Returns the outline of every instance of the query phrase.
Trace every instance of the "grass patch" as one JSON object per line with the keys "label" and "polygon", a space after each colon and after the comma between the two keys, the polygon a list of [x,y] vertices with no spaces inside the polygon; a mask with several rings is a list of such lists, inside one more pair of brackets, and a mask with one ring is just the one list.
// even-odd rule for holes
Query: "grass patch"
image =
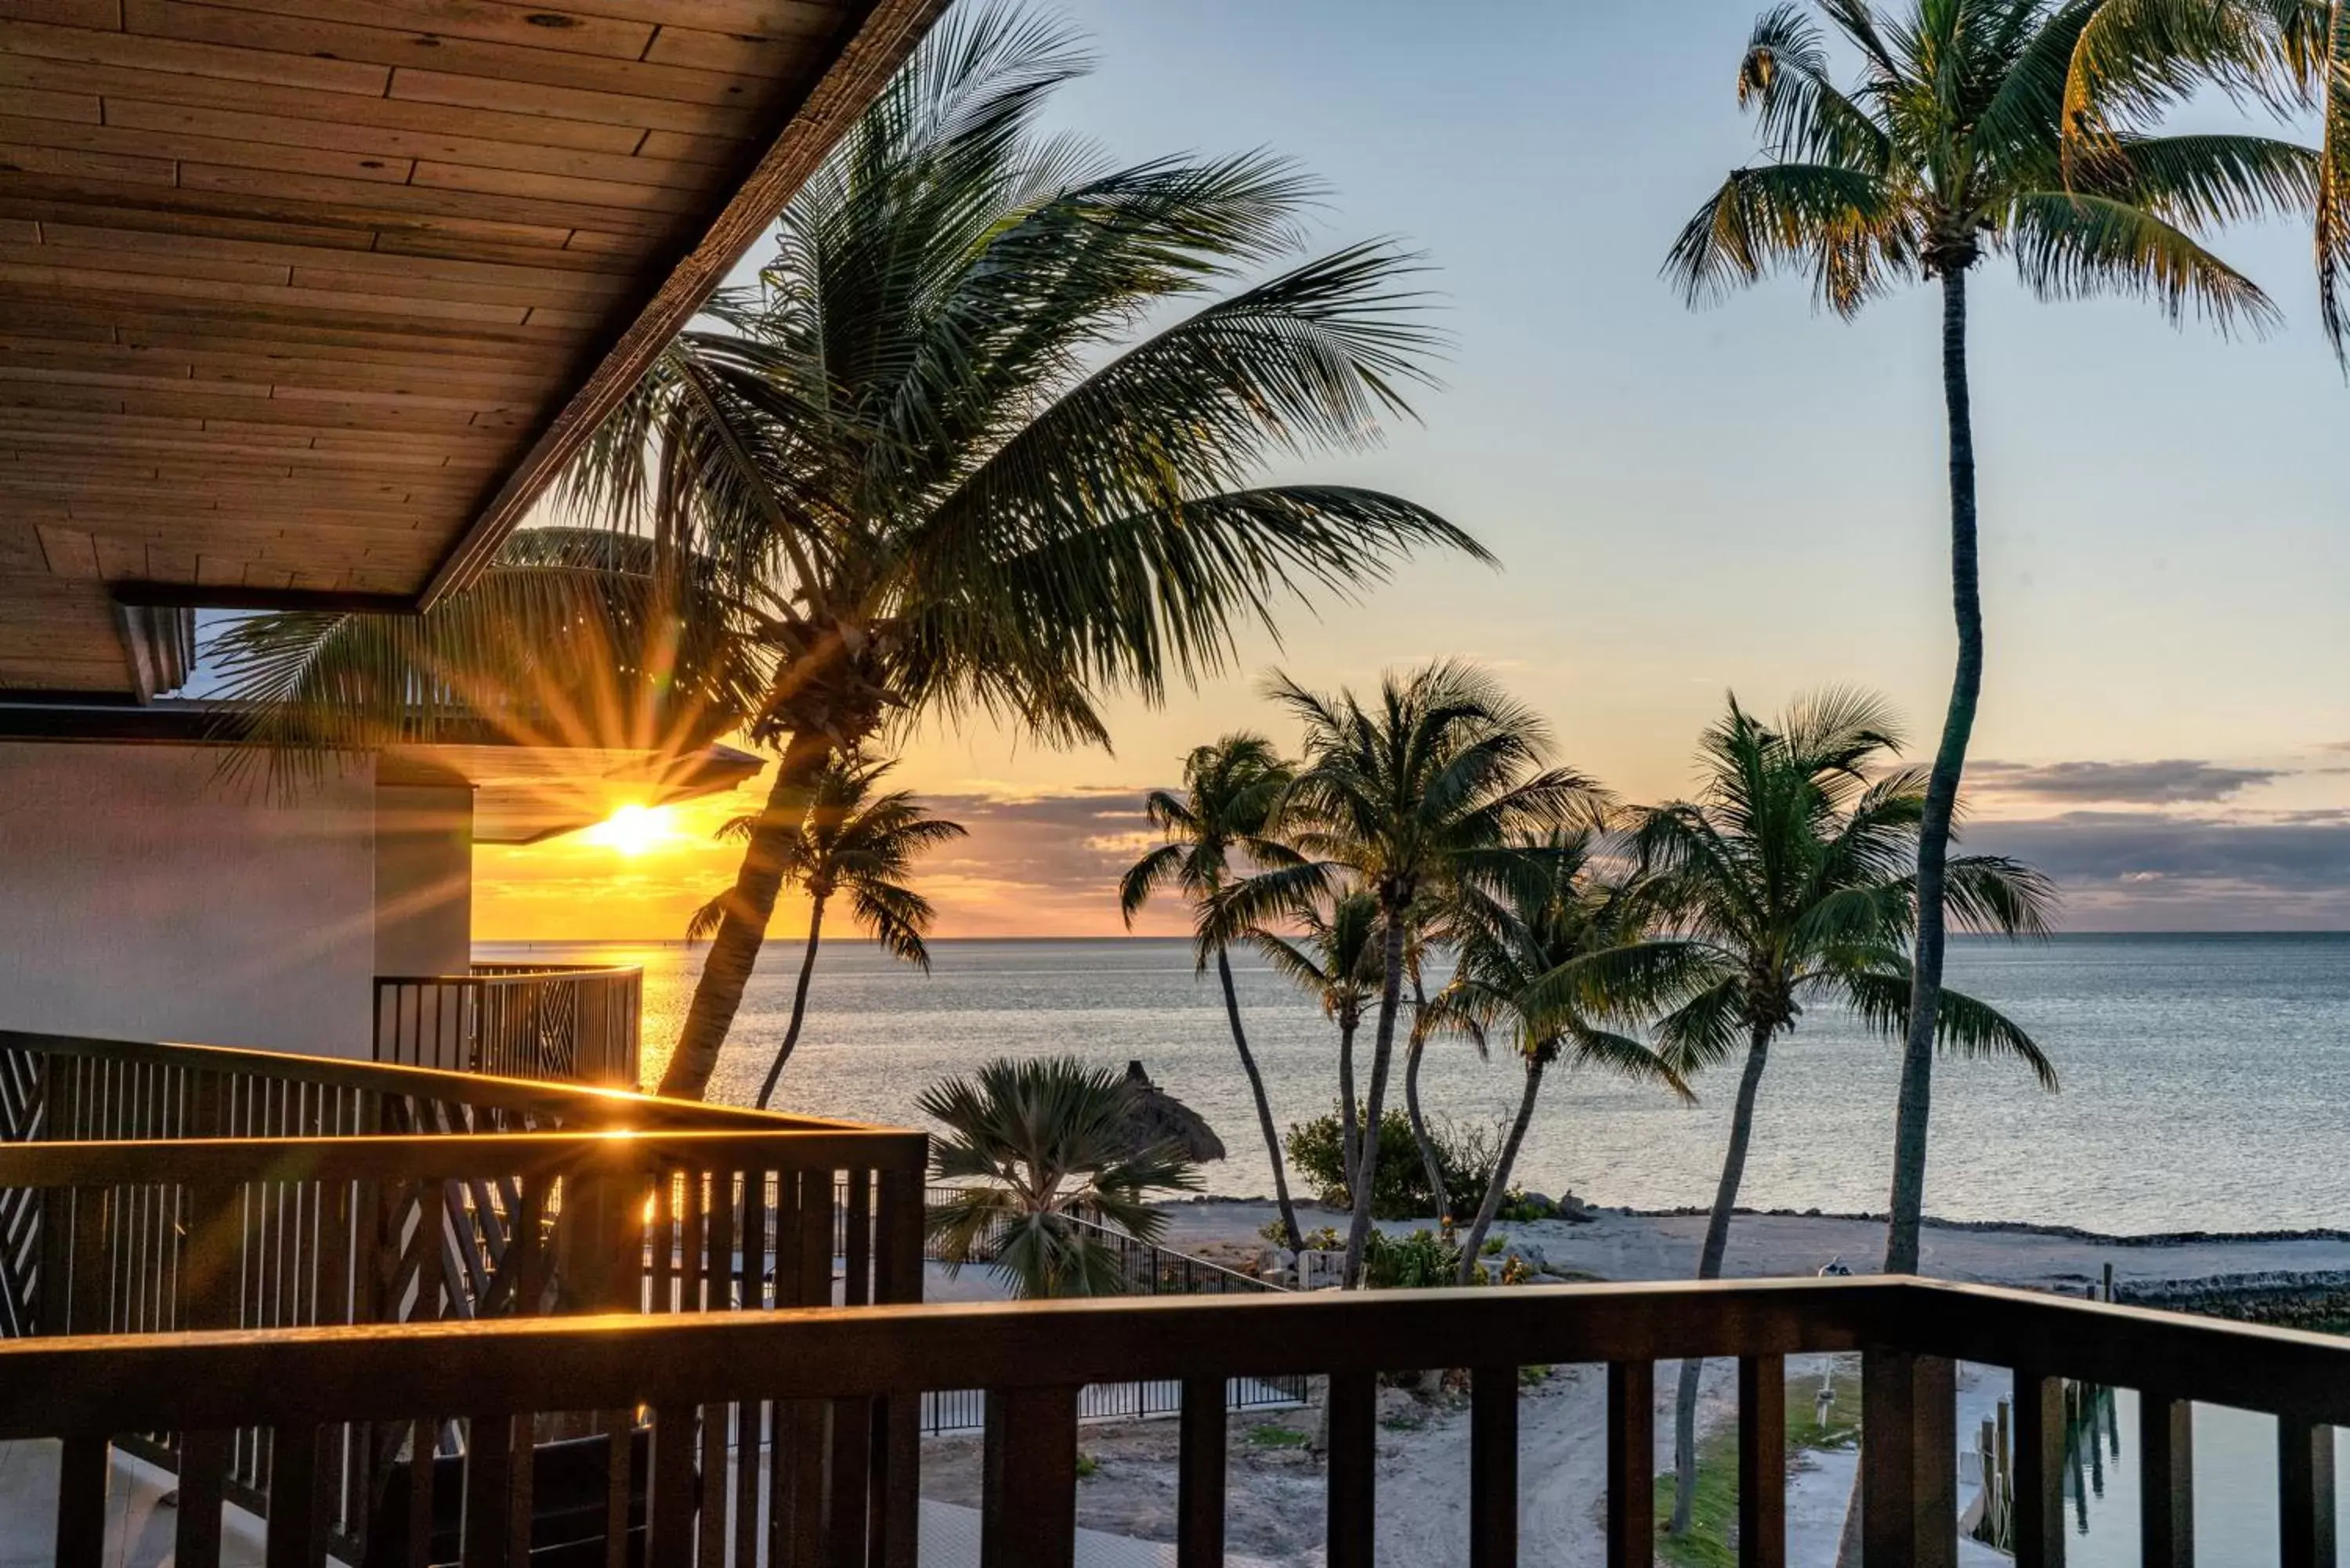
{"label": "grass patch", "polygon": [[1308,1446],[1312,1440],[1310,1433],[1294,1428],[1276,1425],[1264,1425],[1250,1428],[1246,1439],[1252,1446],[1267,1449],[1300,1449]]}
{"label": "grass patch", "polygon": [[1089,1478],[1098,1473],[1101,1468],[1099,1461],[1094,1457],[1081,1452],[1076,1459],[1076,1474],[1080,1479]]}
{"label": "grass patch", "polygon": [[[1656,1480],[1655,1506],[1659,1527],[1657,1559],[1666,1568],[1737,1568],[1739,1555],[1736,1547],[1738,1442],[1735,1422],[1700,1440],[1690,1531],[1683,1536],[1668,1533],[1676,1480],[1669,1472]],[[1820,1379],[1815,1374],[1790,1377],[1786,1398],[1786,1444],[1790,1454],[1849,1448],[1857,1441],[1860,1414],[1860,1366],[1857,1358],[1840,1357],[1835,1361],[1835,1397],[1823,1417],[1816,1397]]]}

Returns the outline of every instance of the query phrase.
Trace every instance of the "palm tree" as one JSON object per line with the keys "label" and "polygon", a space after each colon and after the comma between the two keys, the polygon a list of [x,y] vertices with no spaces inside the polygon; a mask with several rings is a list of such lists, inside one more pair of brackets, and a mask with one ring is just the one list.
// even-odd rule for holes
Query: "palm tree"
{"label": "palm tree", "polygon": [[[962,825],[931,816],[908,791],[874,794],[875,786],[895,764],[835,761],[817,774],[804,820],[782,846],[786,877],[800,887],[810,901],[809,923],[787,1030],[764,1081],[755,1105],[766,1109],[800,1033],[827,904],[837,893],[847,893],[854,919],[876,942],[897,958],[928,971],[931,960],[923,939],[935,913],[928,900],[901,882],[919,855],[967,834]],[[723,918],[723,894],[697,909],[688,924],[689,940],[704,940]],[[722,837],[746,838],[754,820],[745,815],[723,826]]]}
{"label": "palm tree", "polygon": [[1115,1069],[1089,1067],[1073,1056],[1023,1060],[993,1059],[972,1075],[931,1084],[918,1098],[919,1107],[949,1129],[933,1148],[933,1174],[940,1181],[961,1184],[955,1196],[930,1209],[927,1227],[952,1273],[984,1250],[998,1272],[1024,1297],[1115,1294],[1127,1288],[1117,1253],[1096,1240],[1091,1227],[1106,1223],[1149,1243],[1164,1233],[1165,1217],[1147,1200],[1149,1193],[1197,1190],[1201,1185],[1188,1157],[1175,1144],[1136,1146],[1137,1087]]}
{"label": "palm tree", "polygon": [[660,1091],[702,1094],[746,985],[787,868],[785,852],[822,766],[930,717],[980,713],[1053,744],[1104,741],[1098,698],[1117,687],[1152,698],[1233,658],[1235,638],[1308,590],[1346,593],[1377,581],[1414,547],[1438,546],[1491,557],[1440,516],[1391,494],[1336,483],[1261,484],[1268,460],[1366,447],[1407,405],[1440,339],[1417,316],[1413,258],[1386,244],[1357,245],[1292,265],[1316,185],[1271,157],[1164,158],[1118,169],[1081,142],[1035,130],[1045,99],[1089,62],[1059,22],[986,5],[949,13],[785,210],[775,253],[753,285],[713,299],[701,327],[672,342],[568,470],[564,497],[577,514],[648,536],[663,564],[656,586],[713,570],[728,591],[722,624],[757,671],[743,732],[777,757]]}
{"label": "palm tree", "polygon": [[1599,1068],[1636,1080],[1660,1083],[1686,1100],[1693,1097],[1681,1078],[1650,1046],[1596,1023],[1608,1009],[1587,1007],[1580,994],[1555,995],[1550,977],[1578,960],[1638,940],[1644,933],[1648,893],[1639,877],[1603,881],[1593,868],[1593,834],[1556,834],[1529,852],[1540,874],[1515,879],[1497,894],[1470,888],[1457,902],[1451,924],[1458,954],[1453,976],[1429,1006],[1430,1026],[1467,1032],[1482,1046],[1492,1032],[1505,1028],[1523,1075],[1520,1100],[1483,1194],[1461,1246],[1461,1283],[1471,1282],[1485,1237],[1504,1198],[1547,1072],[1556,1063]]}
{"label": "palm tree", "polygon": [[[1907,1031],[1913,992],[1910,956],[1918,901],[1914,854],[1928,805],[1927,783],[1917,769],[1898,768],[1870,777],[1898,748],[1898,732],[1883,702],[1861,692],[1830,691],[1794,704],[1779,721],[1765,725],[1736,704],[1702,735],[1699,753],[1705,781],[1698,798],[1636,813],[1630,834],[1664,934],[1574,961],[1536,989],[1535,1003],[1572,1001],[1658,1017],[1652,1030],[1664,1063],[1686,1075],[1744,1054],[1725,1157],[1699,1260],[1699,1279],[1719,1277],[1752,1132],[1754,1107],[1773,1041],[1795,1027],[1808,1004],[1839,1002],[1889,1035]],[[2054,905],[2053,888],[2038,872],[2003,857],[1953,857],[1946,867],[1951,909],[1966,926],[2009,936],[2045,934]],[[2012,1054],[2053,1090],[2056,1073],[2026,1031],[1984,1002],[1947,992],[1936,1014],[1939,1045],[1961,1055]],[[1677,1407],[1675,1533],[1686,1531],[1695,1477],[1695,1410],[1700,1362],[1683,1363]]]}
{"label": "palm tree", "polygon": [[1249,1083],[1271,1163],[1286,1246],[1297,1251],[1304,1241],[1288,1186],[1284,1154],[1263,1080],[1249,1044],[1237,1002],[1219,900],[1232,880],[1234,852],[1263,867],[1295,865],[1299,857],[1266,833],[1267,823],[1292,774],[1268,739],[1238,732],[1191,751],[1183,766],[1183,794],[1153,790],[1144,803],[1148,817],[1170,841],[1149,852],[1124,874],[1119,886],[1120,912],[1128,928],[1154,891],[1171,883],[1195,906],[1195,970],[1203,973],[1211,961],[1216,966],[1232,1036]]}
{"label": "palm tree", "polygon": [[1495,882],[1516,866],[1512,841],[1597,812],[1604,798],[1596,785],[1570,769],[1543,766],[1548,749],[1547,727],[1471,665],[1443,660],[1409,673],[1384,677],[1376,702],[1367,707],[1350,692],[1321,697],[1278,675],[1268,691],[1305,725],[1306,762],[1288,788],[1276,826],[1304,859],[1300,866],[1265,872],[1235,888],[1230,901],[1243,919],[1275,914],[1342,878],[1375,898],[1380,919],[1381,984],[1357,1168],[1348,1174],[1352,1208],[1344,1277],[1358,1282],[1369,1229],[1380,1123],[1417,909],[1462,885]]}
{"label": "palm tree", "polygon": [[1344,889],[1330,898],[1326,914],[1319,903],[1308,901],[1285,918],[1303,929],[1297,939],[1259,923],[1246,932],[1274,970],[1313,995],[1339,1030],[1338,1066],[1342,1170],[1352,1192],[1361,1138],[1353,1048],[1365,1007],[1378,994],[1383,974],[1380,914],[1376,897],[1361,889]]}
{"label": "palm tree", "polygon": [[1756,22],[1737,75],[1739,101],[1757,114],[1765,159],[1734,171],[1678,236],[1664,268],[1693,303],[1783,269],[1809,273],[1819,301],[1847,318],[1901,283],[1929,279],[1942,294],[1941,354],[1948,432],[1952,597],[1958,639],[1956,671],[1941,736],[1926,784],[1917,837],[1918,925],[1897,1127],[1887,1269],[1915,1272],[1948,905],[1956,898],[1946,862],[1964,761],[1980,697],[1983,659],[1967,342],[1969,275],[1989,253],[2012,256],[2026,286],[2044,300],[2124,294],[2154,300],[2175,323],[2191,307],[2222,330],[2268,327],[2278,315],[2263,293],[2200,243],[2198,232],[2235,218],[2307,208],[2321,182],[2318,153],[2286,141],[2245,135],[2158,135],[2131,121],[2206,81],[2230,88],[2243,76],[2227,48],[2248,47],[2253,10],[2325,10],[2281,0],[2215,0],[2209,5],[2142,5],[2137,0],[1910,0],[1897,17],[1861,0],[1817,0],[1861,67],[1850,91],[1833,85],[1823,32],[1796,4],[1776,5]]}

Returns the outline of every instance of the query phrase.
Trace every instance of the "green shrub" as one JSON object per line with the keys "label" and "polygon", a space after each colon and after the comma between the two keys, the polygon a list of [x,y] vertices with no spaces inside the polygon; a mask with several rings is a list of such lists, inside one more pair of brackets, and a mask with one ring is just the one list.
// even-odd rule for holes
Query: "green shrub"
{"label": "green shrub", "polygon": [[1413,1289],[1448,1287],[1457,1283],[1461,1260],[1459,1246],[1424,1227],[1399,1240],[1373,1230],[1367,1239],[1365,1254],[1365,1280],[1371,1289]]}
{"label": "green shrub", "polygon": [[[1406,1111],[1390,1107],[1382,1112],[1372,1203],[1373,1218],[1387,1220],[1413,1219],[1430,1215],[1434,1203]],[[1501,1140],[1498,1130],[1480,1125],[1461,1126],[1440,1116],[1429,1127],[1453,1212],[1445,1217],[1462,1223],[1472,1218],[1497,1163]],[[1342,1168],[1342,1132],[1336,1106],[1329,1113],[1303,1124],[1293,1124],[1284,1143],[1288,1158],[1326,1204],[1351,1209],[1352,1199]]]}

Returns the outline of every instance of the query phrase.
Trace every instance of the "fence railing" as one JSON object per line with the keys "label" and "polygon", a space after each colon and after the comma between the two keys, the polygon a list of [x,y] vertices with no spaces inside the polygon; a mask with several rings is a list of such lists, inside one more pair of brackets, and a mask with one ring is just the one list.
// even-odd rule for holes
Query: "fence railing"
{"label": "fence railing", "polygon": [[[2033,1568],[2063,1560],[2061,1378],[2080,1377],[2144,1390],[2146,1513],[2173,1519],[2193,1480],[2175,1437],[2181,1401],[2211,1401],[2278,1417],[2279,1562],[2298,1568],[2333,1560],[2332,1427],[2350,1421],[2350,1345],[2328,1337],[1979,1287],[1856,1279],[1183,1298],[565,1319],[18,1342],[0,1345],[0,1438],[62,1438],[52,1530],[58,1564],[96,1564],[105,1542],[108,1451],[119,1432],[176,1432],[192,1456],[241,1428],[272,1431],[270,1563],[318,1564],[327,1509],[318,1457],[340,1432],[418,1432],[462,1417],[473,1438],[452,1469],[411,1441],[403,1463],[420,1489],[461,1488],[463,1560],[519,1565],[539,1539],[525,1496],[542,1472],[525,1439],[581,1412],[650,1409],[650,1439],[607,1432],[595,1470],[605,1519],[644,1521],[643,1562],[656,1568],[913,1563],[911,1515],[869,1505],[912,1480],[870,1442],[878,1414],[928,1391],[977,1384],[988,1392],[982,1511],[983,1563],[1061,1568],[1074,1562],[1079,1388],[1089,1383],[1174,1380],[1184,1387],[1174,1527],[1180,1564],[1205,1568],[1224,1555],[1227,1381],[1290,1374],[1327,1377],[1326,1555],[1330,1568],[1368,1568],[1377,1546],[1378,1377],[1468,1363],[1467,1560],[1481,1568],[1517,1562],[1519,1368],[1534,1364],[1605,1364],[1607,1562],[1620,1568],[1654,1561],[1655,1364],[1698,1355],[1739,1359],[1737,1534],[1743,1563],[1784,1564],[1785,1357],[1856,1351],[1863,1356],[1862,1554],[1868,1568],[1949,1568],[1957,1552],[1955,1359],[2012,1367],[2022,1411],[2014,1465],[2017,1563]],[[218,1493],[182,1473],[178,1560],[212,1562],[221,1526]],[[2156,1532],[2146,1560],[2177,1564],[2191,1547]]]}
{"label": "fence railing", "polygon": [[[0,1336],[157,1334],[192,1329],[272,1330],[619,1311],[660,1314],[920,1300],[923,1136],[525,1080],[237,1050],[0,1033]],[[384,1502],[400,1454],[463,1463],[471,1428],[447,1422],[389,1434],[339,1434],[324,1458],[338,1502],[328,1526],[341,1555],[367,1552],[370,1508]],[[275,1460],[267,1433],[238,1430],[189,1445],[172,1437],[124,1436],[122,1444],[180,1471],[182,1482],[267,1511]],[[869,1434],[910,1472],[915,1412],[910,1404],[890,1411]],[[631,1411],[537,1432],[532,1451],[588,1430],[634,1431]],[[429,1520],[404,1520],[405,1540],[425,1541]]]}
{"label": "fence railing", "polygon": [[641,1024],[641,971],[632,968],[574,968],[476,962],[468,975],[377,977],[374,989],[373,1059],[379,1063],[582,1083],[630,1089],[638,1087]]}

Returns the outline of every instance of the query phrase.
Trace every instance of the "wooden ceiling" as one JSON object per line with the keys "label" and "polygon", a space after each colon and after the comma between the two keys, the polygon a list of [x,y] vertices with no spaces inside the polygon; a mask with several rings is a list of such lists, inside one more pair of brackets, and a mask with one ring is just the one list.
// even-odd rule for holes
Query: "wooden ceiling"
{"label": "wooden ceiling", "polygon": [[173,680],[189,606],[416,608],[468,580],[585,433],[749,245],[905,54],[943,0],[0,0],[0,689],[146,697]]}

